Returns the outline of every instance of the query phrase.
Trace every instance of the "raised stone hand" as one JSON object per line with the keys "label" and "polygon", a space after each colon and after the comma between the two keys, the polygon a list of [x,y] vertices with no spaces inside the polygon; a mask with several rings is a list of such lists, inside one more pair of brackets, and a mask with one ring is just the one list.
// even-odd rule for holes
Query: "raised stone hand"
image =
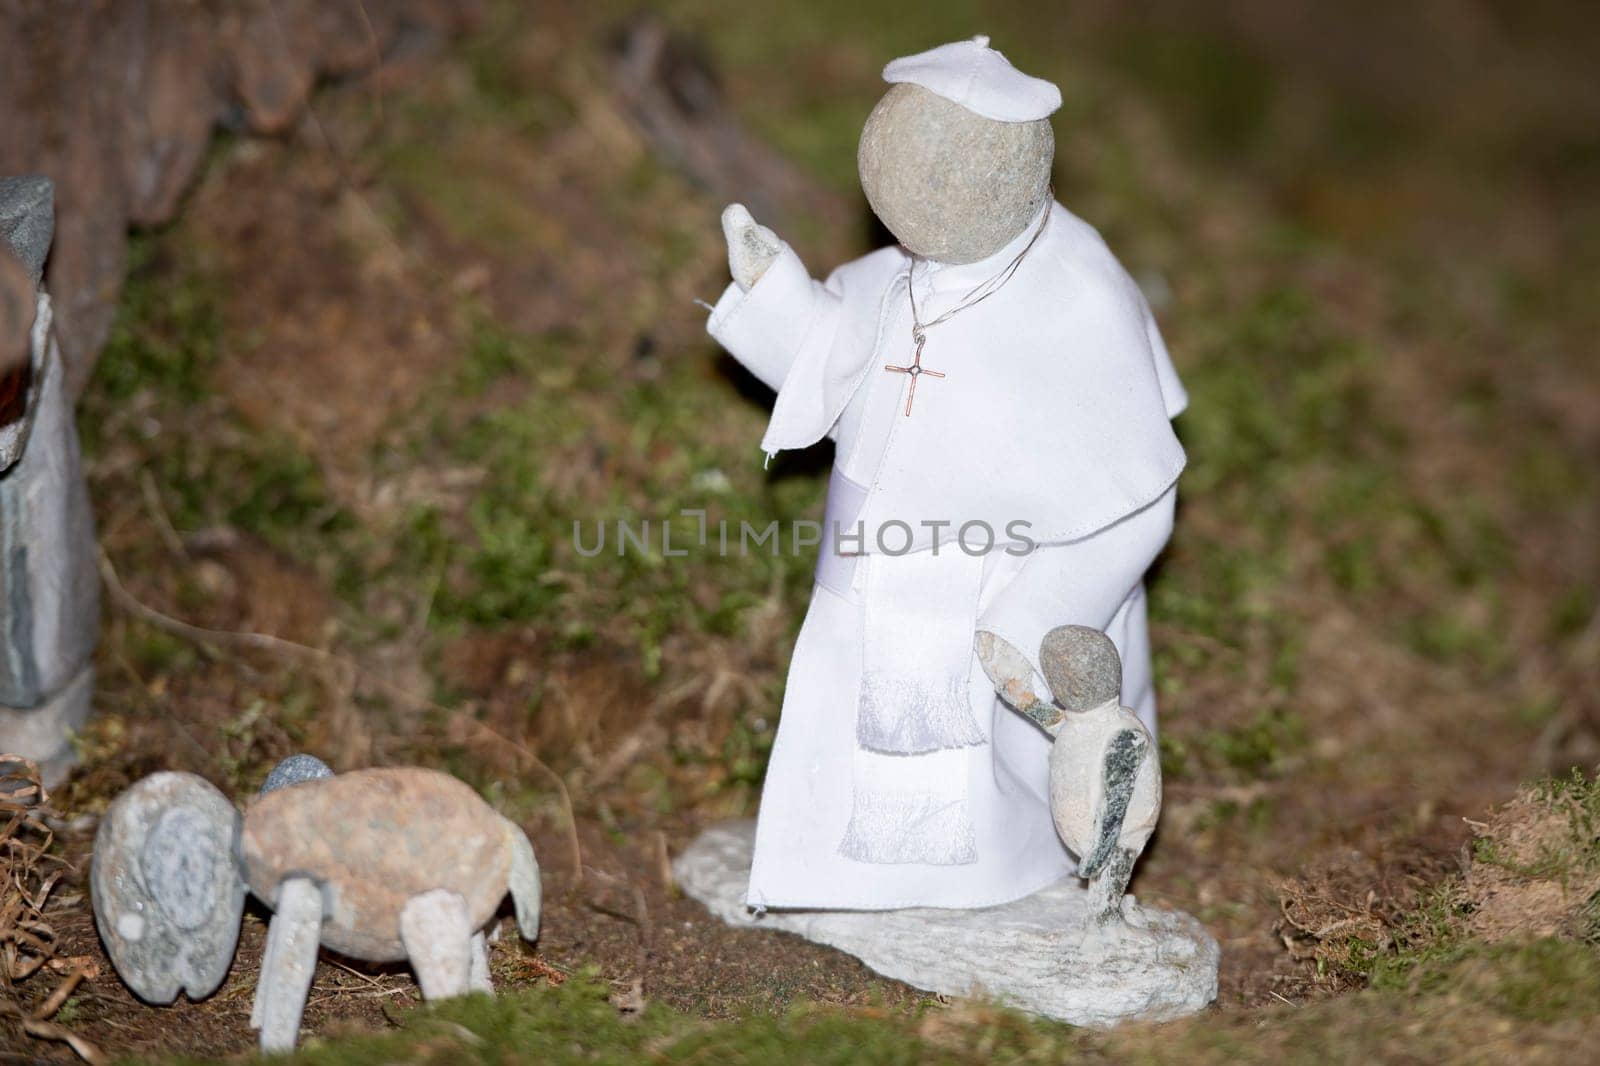
{"label": "raised stone hand", "polygon": [[782,250],[783,243],[772,230],[756,222],[744,205],[735,203],[724,209],[721,220],[728,251],[730,274],[742,290],[748,292],[763,275]]}
{"label": "raised stone hand", "polygon": [[982,666],[1002,700],[1054,736],[1060,726],[1064,712],[1048,698],[1041,697],[1035,690],[1033,667],[1016,647],[994,633],[980,630],[975,635],[975,648]]}

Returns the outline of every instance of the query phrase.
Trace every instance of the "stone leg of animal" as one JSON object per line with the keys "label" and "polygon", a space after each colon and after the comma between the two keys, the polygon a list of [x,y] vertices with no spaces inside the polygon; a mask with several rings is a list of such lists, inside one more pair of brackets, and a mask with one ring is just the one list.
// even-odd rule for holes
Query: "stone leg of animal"
{"label": "stone leg of animal", "polygon": [[486,934],[480,931],[473,935],[471,942],[470,991],[493,994],[493,987],[488,965]]}
{"label": "stone leg of animal", "polygon": [[511,865],[508,886],[514,902],[519,930],[523,938],[531,943],[537,939],[542,905],[542,884],[539,866],[531,845],[522,828],[505,819],[505,829],[511,853]]}
{"label": "stone leg of animal", "polygon": [[278,886],[274,915],[269,924],[268,935],[251,1021],[260,1030],[260,1049],[266,1053],[293,1051],[316,963],[322,915],[322,894],[312,879],[291,877]]}
{"label": "stone leg of animal", "polygon": [[257,986],[255,991],[250,1019],[250,1026],[258,1031],[261,1027],[270,984],[265,978],[275,970],[274,958],[277,952],[279,938],[276,934],[277,923],[275,918],[269,924],[267,937],[260,963]]}
{"label": "stone leg of animal", "polygon": [[403,908],[400,918],[401,939],[417,977],[424,999],[433,1000],[465,995],[472,987],[474,934],[464,899],[456,893],[441,889],[421,894],[410,899]]}

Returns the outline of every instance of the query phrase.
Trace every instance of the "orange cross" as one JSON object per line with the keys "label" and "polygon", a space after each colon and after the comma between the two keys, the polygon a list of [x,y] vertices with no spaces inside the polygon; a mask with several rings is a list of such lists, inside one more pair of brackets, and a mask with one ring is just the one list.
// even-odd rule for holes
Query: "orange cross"
{"label": "orange cross", "polygon": [[914,333],[916,347],[913,362],[908,366],[885,365],[885,371],[904,373],[910,377],[910,387],[905,408],[905,416],[910,416],[917,383],[920,376],[925,375],[937,378],[944,378],[947,374],[923,368],[921,364],[922,353],[926,338],[924,334]]}

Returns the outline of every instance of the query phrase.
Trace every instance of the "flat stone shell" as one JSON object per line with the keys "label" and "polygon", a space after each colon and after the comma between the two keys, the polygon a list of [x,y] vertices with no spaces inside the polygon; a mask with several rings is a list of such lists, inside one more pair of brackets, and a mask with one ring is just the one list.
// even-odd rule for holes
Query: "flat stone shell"
{"label": "flat stone shell", "polygon": [[308,876],[322,885],[325,911],[321,940],[328,947],[356,958],[395,962],[406,957],[399,935],[399,915],[408,899],[437,888],[456,892],[465,899],[474,929],[488,923],[507,892],[510,859],[505,820],[466,785],[448,774],[417,768],[375,768],[287,786],[254,800],[245,816],[240,849],[251,892],[271,905],[279,882],[290,876]]}
{"label": "flat stone shell", "polygon": [[[213,993],[227,976],[238,937],[245,894],[234,859],[233,840],[239,816],[232,804],[210,782],[189,773],[159,772],[137,782],[110,804],[97,829],[90,872],[91,895],[97,927],[118,975],[137,996],[152,1004],[171,1004],[182,990],[197,1001]],[[161,825],[175,815],[168,828],[182,827],[182,833],[162,833]]]}

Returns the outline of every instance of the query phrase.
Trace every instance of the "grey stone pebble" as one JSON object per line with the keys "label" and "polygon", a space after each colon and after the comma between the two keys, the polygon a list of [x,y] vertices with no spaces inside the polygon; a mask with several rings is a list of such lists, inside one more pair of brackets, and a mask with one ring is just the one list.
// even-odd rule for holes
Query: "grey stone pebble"
{"label": "grey stone pebble", "polygon": [[90,881],[97,926],[118,974],[135,994],[150,1003],[167,1004],[185,991],[192,1000],[202,998],[219,988],[230,966],[239,931],[246,886],[234,852],[241,818],[230,802],[211,784],[192,774],[164,772],[149,776],[128,789],[111,805],[97,830]]}
{"label": "grey stone pebble", "polygon": [[51,244],[54,224],[53,183],[44,176],[0,177],[0,238],[13,252],[28,271],[36,286],[39,282]]}
{"label": "grey stone pebble", "polygon": [[858,167],[864,192],[875,213],[907,250],[949,265],[974,262],[996,253],[1028,226],[1048,198],[1054,143],[1049,119],[1015,123],[996,121],[974,113],[916,84],[904,83],[893,85],[868,116],[858,147]]}
{"label": "grey stone pebble", "polygon": [[333,776],[333,771],[321,760],[309,754],[298,753],[281,760],[269,774],[263,784],[259,794],[264,795],[288,786],[306,781],[315,780]]}
{"label": "grey stone pebble", "polygon": [[1058,627],[1047,633],[1041,645],[1040,658],[1042,671],[1055,699],[1069,712],[1087,711],[1121,695],[1122,662],[1113,642],[1102,632],[1090,627],[1070,625]]}

